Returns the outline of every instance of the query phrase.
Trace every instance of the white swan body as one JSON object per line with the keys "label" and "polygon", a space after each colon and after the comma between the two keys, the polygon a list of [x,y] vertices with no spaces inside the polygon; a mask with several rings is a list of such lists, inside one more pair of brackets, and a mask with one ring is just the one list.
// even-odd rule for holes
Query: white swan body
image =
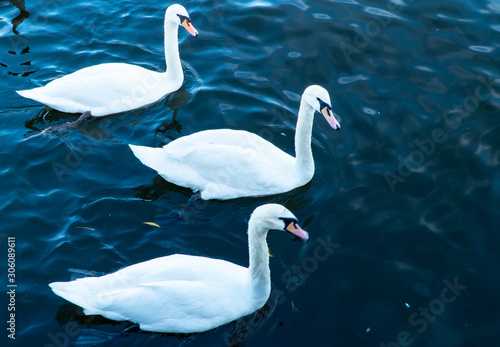
{"label": "white swan body", "polygon": [[156,72],[138,66],[122,63],[107,63],[87,67],[52,81],[45,86],[28,90],[17,91],[21,96],[32,99],[62,112],[75,113],[89,112],[93,116],[98,117],[131,110],[156,102],[166,95],[179,89],[183,82],[183,73],[178,50],[178,26],[182,25],[194,36],[199,35],[191,24],[187,11],[180,5],[172,5],[166,10],[164,23],[165,35],[165,51],[167,68],[166,72]]}
{"label": "white swan body", "polygon": [[312,179],[314,172],[314,164],[311,149],[311,140],[312,124],[315,110],[322,112],[332,127],[337,130],[341,127],[331,111],[329,94],[320,86],[310,86],[303,92],[297,123],[295,139],[296,157],[291,156],[255,134],[245,131],[225,129],[203,131],[175,140],[161,148],[154,148],[130,145],[134,154],[143,164],[152,168],[168,181],[200,192],[203,199],[217,199],[224,200],[247,196],[261,196],[282,193],[304,185]]}
{"label": "white swan body", "polygon": [[304,240],[308,239],[308,234],[298,226],[297,221],[293,214],[281,205],[269,204],[258,207],[251,216],[248,229],[249,249],[249,268],[243,267],[223,260],[179,254],[158,258],[130,266],[111,274],[100,277],[88,277],[69,282],[56,282],[50,284],[51,289],[58,295],[84,308],[84,314],[98,314],[112,320],[128,320],[139,324],[142,330],[159,332],[182,333],[190,333],[206,331],[251,313],[262,307],[267,301],[271,290],[268,249],[266,239],[268,230],[273,229],[285,230]]}

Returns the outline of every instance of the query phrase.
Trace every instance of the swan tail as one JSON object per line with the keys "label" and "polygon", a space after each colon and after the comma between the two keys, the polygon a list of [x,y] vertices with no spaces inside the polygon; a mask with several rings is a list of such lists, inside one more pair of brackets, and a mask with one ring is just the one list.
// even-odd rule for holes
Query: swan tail
{"label": "swan tail", "polygon": [[73,303],[74,304],[84,308],[85,314],[95,314],[100,311],[94,307],[95,305],[96,293],[94,293],[89,289],[91,283],[88,283],[91,278],[83,278],[75,281],[67,282],[54,282],[49,284],[50,287],[55,294]]}
{"label": "swan tail", "polygon": [[185,162],[175,157],[180,153],[171,153],[164,148],[154,148],[141,146],[129,145],[135,156],[145,165],[156,171],[166,180],[177,185],[191,189],[196,192],[202,190],[205,186],[207,182],[197,171],[192,169],[189,164],[183,163]]}
{"label": "swan tail", "polygon": [[15,91],[21,96],[27,98],[32,99],[34,98],[36,93],[34,92],[36,88],[35,89],[23,90]]}
{"label": "swan tail", "polygon": [[45,90],[42,88],[46,88],[44,87],[39,87],[27,90],[23,90],[15,91],[21,96],[38,102],[44,104],[51,106],[53,100],[45,94]]}
{"label": "swan tail", "polygon": [[134,155],[145,165],[157,171],[157,172],[161,172],[163,168],[165,159],[165,153],[163,148],[155,148],[143,146],[129,145]]}

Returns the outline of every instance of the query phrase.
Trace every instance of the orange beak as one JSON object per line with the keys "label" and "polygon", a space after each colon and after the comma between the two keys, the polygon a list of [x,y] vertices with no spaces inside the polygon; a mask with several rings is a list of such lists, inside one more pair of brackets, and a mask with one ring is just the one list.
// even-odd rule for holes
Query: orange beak
{"label": "orange beak", "polygon": [[309,237],[309,234],[298,225],[299,224],[295,222],[291,222],[285,229],[292,234],[304,241],[307,241]]}
{"label": "orange beak", "polygon": [[198,32],[191,23],[191,22],[186,19],[182,22],[182,26],[193,36],[198,36]]}

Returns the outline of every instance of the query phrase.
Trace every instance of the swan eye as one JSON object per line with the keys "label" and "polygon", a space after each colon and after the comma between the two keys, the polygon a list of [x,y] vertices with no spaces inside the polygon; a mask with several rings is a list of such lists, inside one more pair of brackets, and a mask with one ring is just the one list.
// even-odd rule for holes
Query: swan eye
{"label": "swan eye", "polygon": [[285,226],[283,230],[289,233],[296,238],[295,239],[295,240],[306,241],[309,237],[308,233],[299,226],[298,221],[296,218],[278,218],[281,219],[285,224]]}
{"label": "swan eye", "polygon": [[198,32],[191,23],[190,17],[181,15],[178,14],[178,16],[181,22],[180,25],[181,25],[193,36],[198,36]]}
{"label": "swan eye", "polygon": [[320,110],[324,109],[325,107],[330,110],[333,108],[330,105],[319,98],[317,98],[317,99],[320,104]]}
{"label": "swan eye", "polygon": [[180,20],[181,24],[185,21],[187,21],[189,23],[191,22],[190,18],[187,16],[182,15],[178,14],[178,16]]}
{"label": "swan eye", "polygon": [[290,231],[287,229],[291,226],[295,228],[297,224],[297,220],[292,218],[278,218],[281,220],[285,223],[284,231]]}

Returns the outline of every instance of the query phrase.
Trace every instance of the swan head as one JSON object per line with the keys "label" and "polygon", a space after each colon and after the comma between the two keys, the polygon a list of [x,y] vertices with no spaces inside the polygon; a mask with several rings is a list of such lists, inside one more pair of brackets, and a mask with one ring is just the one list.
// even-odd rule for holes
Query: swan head
{"label": "swan head", "polygon": [[165,16],[165,21],[173,22],[175,24],[183,26],[190,34],[194,36],[198,36],[198,31],[194,27],[191,22],[189,15],[185,8],[181,5],[177,4],[173,4],[167,8]]}
{"label": "swan head", "polygon": [[268,230],[278,230],[285,231],[293,235],[302,241],[306,241],[309,237],[308,233],[299,226],[297,218],[286,208],[284,206],[277,204],[266,204],[256,208],[250,218],[249,224],[258,227],[254,230],[258,230],[262,237],[266,236]]}
{"label": "swan head", "polygon": [[303,94],[302,98],[315,110],[321,113],[325,118],[329,124],[332,128],[338,131],[340,129],[340,125],[335,115],[332,110],[330,98],[328,92],[323,87],[316,85],[312,85],[307,87]]}

